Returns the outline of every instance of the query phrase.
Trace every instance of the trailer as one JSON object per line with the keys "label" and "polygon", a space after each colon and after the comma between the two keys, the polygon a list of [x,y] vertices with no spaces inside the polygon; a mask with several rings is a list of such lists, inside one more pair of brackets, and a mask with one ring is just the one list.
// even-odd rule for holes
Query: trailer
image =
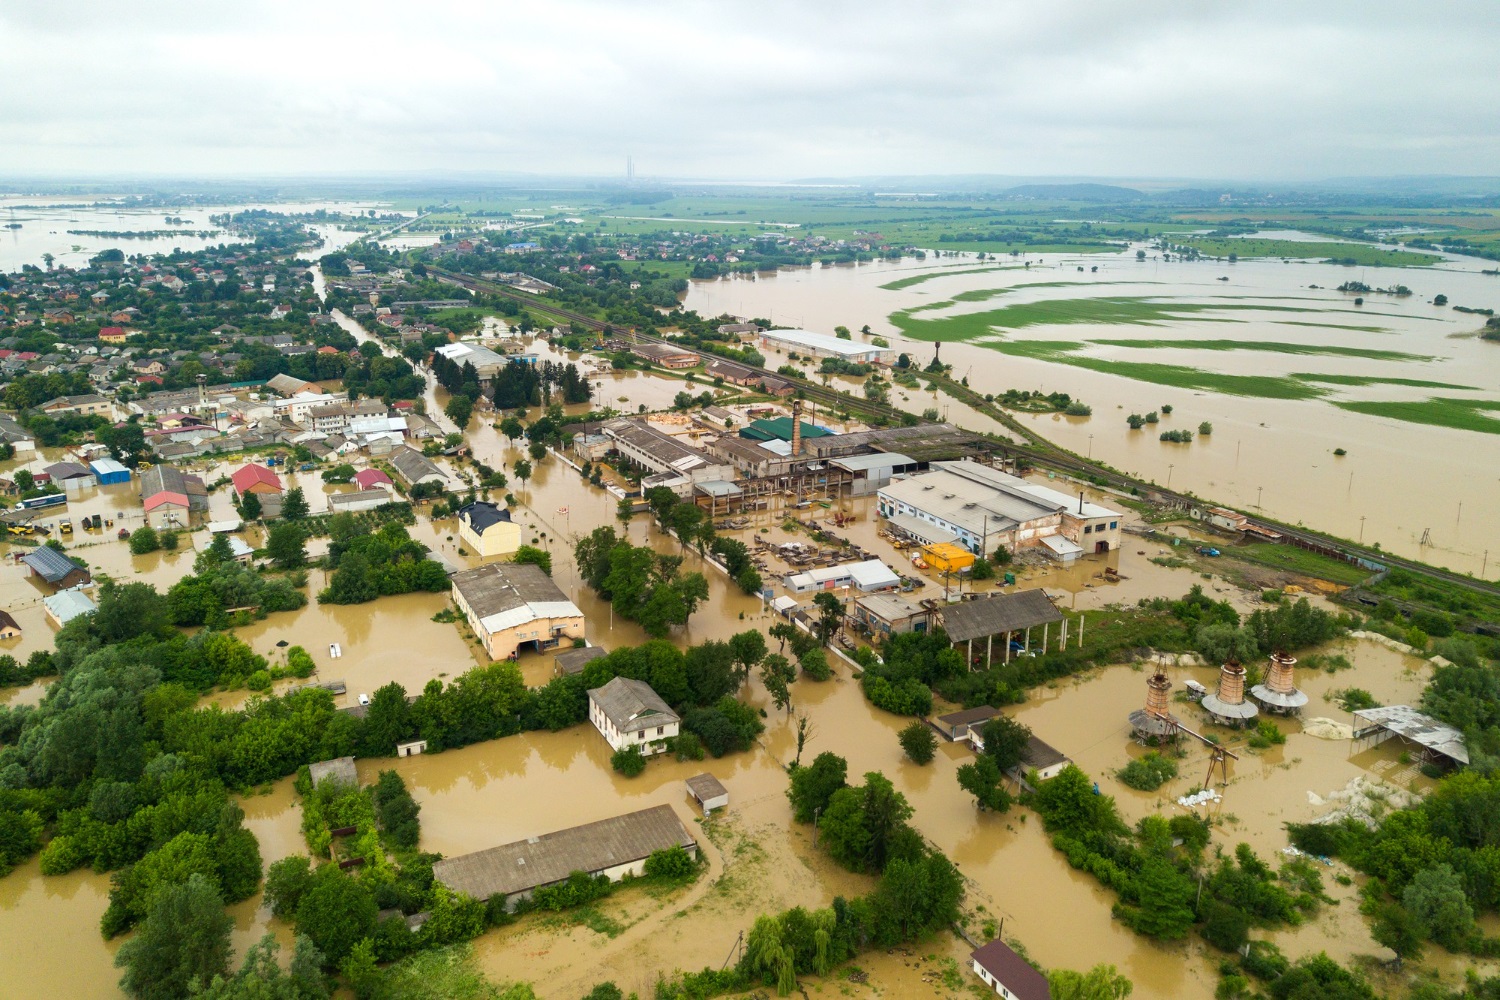
{"label": "trailer", "polygon": [[64,505],[68,502],[65,494],[59,493],[35,497],[20,501],[15,506],[15,510],[35,510]]}

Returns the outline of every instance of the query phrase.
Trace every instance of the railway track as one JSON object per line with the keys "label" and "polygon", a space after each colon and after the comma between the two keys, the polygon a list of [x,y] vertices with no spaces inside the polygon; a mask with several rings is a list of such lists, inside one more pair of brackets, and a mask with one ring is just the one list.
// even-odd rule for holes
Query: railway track
{"label": "railway track", "polygon": [[[1212,502],[1119,473],[1066,451],[1040,437],[1020,423],[999,411],[991,414],[1026,443],[1006,445],[1006,450],[1038,467],[1069,474],[1128,492],[1149,493],[1168,503],[1185,507]],[[1351,561],[1361,561],[1397,568],[1485,594],[1500,596],[1499,585],[1375,549],[1356,545],[1308,529],[1292,526],[1241,511],[1252,525],[1277,533],[1296,546]],[[899,422],[912,415],[888,405],[855,398],[804,379],[795,379],[761,368],[756,369],[797,384],[807,400],[879,415]],[[508,298],[522,303],[537,304],[537,298],[496,282],[475,278],[429,265],[429,272],[460,287]],[[601,331],[618,329],[612,324],[547,302],[545,310],[589,329]],[[630,328],[617,328],[641,341],[671,345],[666,338],[645,334]],[[956,383],[942,377],[943,382],[964,394]]]}

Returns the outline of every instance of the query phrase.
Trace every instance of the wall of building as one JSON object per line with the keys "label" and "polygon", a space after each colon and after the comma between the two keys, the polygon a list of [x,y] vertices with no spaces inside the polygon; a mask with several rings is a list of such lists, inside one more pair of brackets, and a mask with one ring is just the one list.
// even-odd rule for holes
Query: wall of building
{"label": "wall of building", "polygon": [[[590,720],[613,749],[617,751],[629,746],[638,746],[644,755],[648,756],[666,751],[666,741],[679,735],[680,723],[675,721],[637,733],[625,733],[616,729],[608,717],[599,707],[596,701],[591,697],[589,706]],[[661,729],[662,733],[657,733],[656,729]]]}
{"label": "wall of building", "polygon": [[520,525],[513,522],[498,522],[490,526],[482,535],[475,531],[466,521],[460,520],[459,529],[460,539],[469,549],[482,558],[490,558],[508,555],[517,551],[521,544],[521,532]]}

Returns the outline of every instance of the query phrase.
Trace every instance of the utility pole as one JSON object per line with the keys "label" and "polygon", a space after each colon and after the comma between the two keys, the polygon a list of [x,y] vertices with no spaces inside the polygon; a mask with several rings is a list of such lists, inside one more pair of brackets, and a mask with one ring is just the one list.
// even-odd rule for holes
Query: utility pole
{"label": "utility pole", "polygon": [[1169,464],[1169,473],[1167,483],[1167,489],[1170,490],[1171,484],[1172,473],[1175,467],[1175,464]]}
{"label": "utility pole", "polygon": [[1366,516],[1360,516],[1360,525],[1359,544],[1362,544],[1364,525],[1365,519],[1366,521]]}
{"label": "utility pole", "polygon": [[1262,492],[1263,490],[1263,486],[1257,486],[1257,510],[1262,510],[1261,499]]}

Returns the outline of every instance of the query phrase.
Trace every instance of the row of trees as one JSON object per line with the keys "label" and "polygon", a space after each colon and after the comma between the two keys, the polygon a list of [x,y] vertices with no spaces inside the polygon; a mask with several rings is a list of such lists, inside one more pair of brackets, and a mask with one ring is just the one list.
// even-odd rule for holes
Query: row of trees
{"label": "row of trees", "polygon": [[[676,536],[683,545],[693,545],[701,556],[707,550],[720,559],[729,575],[746,594],[758,594],[764,584],[761,575],[754,565],[747,546],[736,539],[718,535],[709,513],[690,500],[683,500],[668,487],[655,487],[645,492],[645,497],[659,528]],[[630,507],[622,500],[621,521],[628,520]]]}

